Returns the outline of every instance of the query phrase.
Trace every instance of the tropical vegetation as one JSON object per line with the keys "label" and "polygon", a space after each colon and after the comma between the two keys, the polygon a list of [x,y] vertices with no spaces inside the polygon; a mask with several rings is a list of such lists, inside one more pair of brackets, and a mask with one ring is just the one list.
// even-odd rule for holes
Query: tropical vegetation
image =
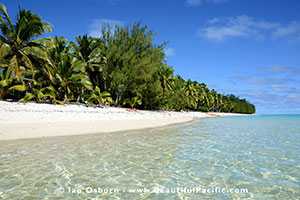
{"label": "tropical vegetation", "polygon": [[173,68],[166,63],[165,44],[154,44],[153,39],[153,34],[147,27],[137,23],[127,27],[121,26],[112,27],[108,26],[104,27],[99,37],[79,36],[73,41],[69,41],[63,37],[41,37],[44,33],[51,32],[51,26],[37,15],[26,9],[20,9],[15,21],[11,19],[5,6],[0,4],[0,99],[6,100],[26,102],[30,101],[59,104],[70,103],[79,103],[89,105],[107,105],[152,110],[157,109],[183,111],[181,110],[246,113],[255,113],[255,106],[244,99],[231,95],[224,95],[208,88],[206,84],[190,80],[185,80],[179,75],[175,74]]}

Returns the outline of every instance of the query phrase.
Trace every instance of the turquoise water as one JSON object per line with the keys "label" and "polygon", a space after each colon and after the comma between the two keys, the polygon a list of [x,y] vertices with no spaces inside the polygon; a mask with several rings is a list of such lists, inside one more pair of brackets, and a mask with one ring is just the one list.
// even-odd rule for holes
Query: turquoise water
{"label": "turquoise water", "polygon": [[102,134],[85,136],[59,137],[52,138],[9,141],[0,141],[0,199],[126,199],[130,200],[139,199],[278,199],[282,200],[295,199],[300,199],[300,116],[287,116],[265,116],[233,117],[206,119],[183,125],[165,128],[127,132]]}

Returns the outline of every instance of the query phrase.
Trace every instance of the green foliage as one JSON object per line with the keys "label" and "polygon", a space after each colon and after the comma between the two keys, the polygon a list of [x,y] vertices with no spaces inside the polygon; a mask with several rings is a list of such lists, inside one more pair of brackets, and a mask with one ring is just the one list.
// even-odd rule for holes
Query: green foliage
{"label": "green foliage", "polygon": [[84,94],[88,91],[93,89],[93,85],[90,80],[87,74],[86,70],[86,66],[84,62],[75,57],[72,50],[74,50],[69,42],[62,38],[53,38],[50,43],[51,46],[48,48],[48,52],[49,62],[46,64],[49,65],[48,77],[52,77],[48,80],[49,84],[54,87],[57,92],[56,98],[61,101],[65,102],[82,101]]}
{"label": "green foliage", "polygon": [[[160,89],[152,87],[152,83],[157,84],[159,79],[157,75],[159,72],[160,66],[164,64],[163,47],[154,45],[152,41],[152,32],[145,27],[138,24],[135,24],[130,27],[116,27],[114,32],[112,33],[110,29],[106,28],[103,29],[102,34],[100,38],[102,51],[102,55],[106,58],[106,67],[103,68],[103,72],[104,76],[100,85],[103,90],[107,90],[111,93],[115,103],[115,105],[124,105],[135,96],[139,96],[142,100],[141,105],[137,104],[135,105],[147,109],[151,109],[154,107],[158,107],[149,103],[146,99],[146,97],[153,96],[159,97],[161,93]],[[157,87],[161,87],[159,83]]]}
{"label": "green foliage", "polygon": [[141,97],[137,96],[133,97],[129,99],[126,99],[123,104],[123,105],[128,106],[130,106],[133,110],[133,108],[138,106],[142,104],[142,100]]}
{"label": "green foliage", "polygon": [[15,85],[11,87],[10,86],[9,90],[13,90],[22,92],[25,91],[26,91],[26,85]]}
{"label": "green foliage", "polygon": [[101,36],[97,39],[86,35],[77,37],[75,42],[69,42],[64,37],[45,38],[35,39],[44,33],[51,31],[51,27],[37,15],[27,10],[20,10],[15,22],[12,21],[4,5],[0,4],[0,99],[11,99],[26,102],[30,101],[52,103],[64,103],[75,102],[99,105],[112,105],[143,109],[160,109],[181,111],[183,110],[223,112],[255,113],[255,106],[245,100],[232,95],[223,95],[209,89],[205,84],[190,80],[185,80],[181,77],[174,74],[174,70],[165,61],[164,45],[156,45],[153,41],[153,33],[145,26],[138,24],[126,27],[121,26],[111,27],[107,26],[103,28]]}
{"label": "green foliage", "polygon": [[20,10],[17,16],[15,24],[13,23],[7,11],[6,7],[2,4],[0,4],[0,32],[1,30],[0,44],[1,48],[0,53],[1,56],[0,61],[0,66],[5,68],[9,71],[9,75],[18,80],[23,82],[23,73],[27,70],[31,70],[34,68],[35,60],[40,58],[32,52],[41,51],[43,48],[34,38],[46,32],[52,31],[50,25],[42,21],[40,17],[34,14],[28,10]]}
{"label": "green foliage", "polygon": [[34,88],[33,87],[32,92],[27,92],[23,98],[19,100],[21,101],[19,102],[24,102],[35,101],[39,103],[60,103],[60,102],[56,100],[56,93],[55,89],[51,86],[48,87],[40,89],[36,89]]}
{"label": "green foliage", "polygon": [[111,105],[113,101],[109,92],[103,91],[105,92],[100,92],[100,90],[98,86],[96,86],[95,90],[90,94],[88,95],[87,102],[91,104],[102,105]]}

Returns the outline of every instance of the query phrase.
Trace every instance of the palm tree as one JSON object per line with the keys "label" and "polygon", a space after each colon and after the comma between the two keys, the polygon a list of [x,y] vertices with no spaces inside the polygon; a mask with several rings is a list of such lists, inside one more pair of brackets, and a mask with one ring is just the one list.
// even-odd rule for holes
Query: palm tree
{"label": "palm tree", "polygon": [[73,45],[76,50],[76,57],[84,63],[82,64],[84,64],[89,77],[94,86],[100,86],[101,91],[106,89],[105,80],[107,76],[105,66],[106,68],[106,58],[103,54],[102,49],[103,46],[101,40],[97,38],[88,37],[87,35],[83,35],[85,36],[80,36],[76,38],[77,44],[79,45]]}
{"label": "palm tree", "polygon": [[169,109],[173,109],[177,111],[185,110],[188,108],[189,102],[189,97],[186,96],[185,91],[185,80],[181,77],[178,75],[173,78],[173,85],[171,93],[168,98],[168,102],[166,108]]}
{"label": "palm tree", "polygon": [[49,73],[50,73],[49,77],[53,77],[51,81],[51,85],[53,85],[57,92],[57,97],[65,102],[70,101],[83,101],[84,95],[84,90],[92,90],[92,84],[89,78],[86,73],[85,66],[83,62],[75,57],[71,52],[73,51],[72,47],[64,38],[57,38],[52,39],[52,47],[48,50],[50,70]]}
{"label": "palm tree", "polygon": [[190,109],[196,109],[199,96],[199,90],[198,90],[196,82],[194,82],[189,79],[189,80],[186,81],[185,84],[184,88],[185,94],[188,100],[188,105]]}
{"label": "palm tree", "polygon": [[197,83],[197,94],[198,92],[197,96],[198,94],[197,101],[197,109],[201,111],[205,111],[209,110],[207,108],[207,102],[209,91],[209,90],[206,84],[202,83]]}
{"label": "palm tree", "polygon": [[161,69],[160,69],[159,73],[161,84],[163,91],[163,97],[165,97],[165,93],[167,90],[171,90],[172,88],[173,76],[174,70],[168,66],[166,65],[162,65]]}
{"label": "palm tree", "polygon": [[23,75],[26,69],[30,69],[33,75],[34,71],[33,71],[35,59],[38,58],[44,59],[45,55],[42,50],[43,46],[35,39],[44,33],[51,31],[51,26],[47,23],[43,22],[41,18],[37,15],[28,10],[20,9],[15,23],[13,23],[7,11],[6,7],[2,4],[0,4],[0,29],[1,33],[0,38],[1,51],[0,66],[1,67],[8,71],[9,74],[18,80],[23,81]]}

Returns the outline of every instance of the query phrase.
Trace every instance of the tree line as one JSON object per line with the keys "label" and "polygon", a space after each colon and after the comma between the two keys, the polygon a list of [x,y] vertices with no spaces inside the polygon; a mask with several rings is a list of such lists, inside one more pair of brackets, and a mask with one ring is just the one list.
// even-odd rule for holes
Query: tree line
{"label": "tree line", "polygon": [[106,105],[153,110],[174,110],[179,111],[183,110],[244,113],[255,113],[255,106],[246,100],[233,95],[224,95],[208,88],[206,84],[190,80],[185,80],[179,75],[175,74],[173,68],[166,63],[165,44],[154,44],[153,39],[153,34],[147,27],[137,23],[129,26],[118,26],[112,27],[108,25],[103,28],[99,37],[92,37],[85,35],[76,37],[74,41],[69,41],[63,37],[41,37],[41,35],[52,30],[51,26],[30,10],[20,9],[14,22],[9,15],[5,6],[0,4],[0,99],[25,102],[32,101],[43,103],[63,104],[68,103],[82,103],[88,105]]}

